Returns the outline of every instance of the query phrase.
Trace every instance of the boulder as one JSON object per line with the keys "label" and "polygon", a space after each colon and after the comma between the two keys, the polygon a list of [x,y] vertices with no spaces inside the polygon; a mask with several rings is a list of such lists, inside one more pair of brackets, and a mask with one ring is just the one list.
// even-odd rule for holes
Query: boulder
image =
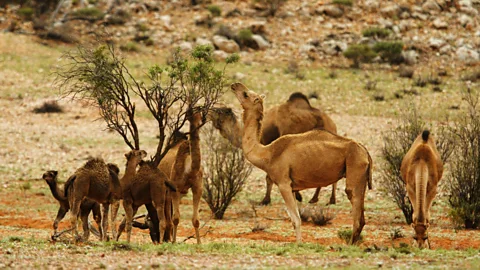
{"label": "boulder", "polygon": [[480,56],[478,52],[472,49],[467,46],[463,46],[463,47],[458,48],[456,52],[457,59],[464,62],[471,63],[480,61]]}
{"label": "boulder", "polygon": [[[342,16],[343,16],[344,12],[343,9],[342,9],[336,5],[326,5],[321,7],[320,8],[320,14],[326,14],[326,15],[334,18],[338,18]],[[318,11],[317,12],[318,14]]]}
{"label": "boulder", "polygon": [[326,54],[331,55],[337,55],[342,52],[343,52],[347,49],[348,45],[345,42],[333,40],[329,40],[324,42],[323,41],[322,48],[323,50]]}
{"label": "boulder", "polygon": [[411,65],[415,65],[418,61],[418,57],[419,57],[418,53],[414,50],[407,50],[409,51],[404,51],[403,50],[402,55],[404,59],[406,64]]}
{"label": "boulder", "polygon": [[260,50],[264,50],[270,47],[270,43],[264,39],[261,35],[253,34],[252,37],[253,41],[256,42],[257,45]]}
{"label": "boulder", "polygon": [[197,38],[196,40],[196,44],[199,45],[209,45],[213,47],[214,47],[213,43],[209,40],[204,38]]}
{"label": "boulder", "polygon": [[389,5],[384,7],[380,9],[380,13],[385,16],[391,18],[398,16],[398,15],[400,11],[400,6],[396,4],[391,4]]}
{"label": "boulder", "polygon": [[446,45],[446,41],[442,39],[431,37],[428,41],[429,48],[430,46],[433,49],[439,49],[445,45]]}
{"label": "boulder", "polygon": [[220,62],[222,62],[226,60],[226,59],[229,55],[229,54],[221,50],[215,50],[212,55],[214,60]]}
{"label": "boulder", "polygon": [[241,51],[239,46],[235,41],[227,39],[226,37],[215,35],[213,38],[213,42],[215,46],[219,49],[228,53],[232,53]]}
{"label": "boulder", "polygon": [[438,18],[433,21],[433,26],[437,29],[447,29],[448,27],[448,23],[439,18]]}
{"label": "boulder", "polygon": [[193,47],[193,46],[190,42],[185,41],[181,42],[178,46],[179,47],[181,51],[192,51]]}
{"label": "boulder", "polygon": [[427,0],[422,6],[422,10],[425,12],[439,12],[441,11],[441,7],[439,6],[435,0]]}
{"label": "boulder", "polygon": [[465,14],[463,14],[458,18],[458,22],[464,27],[467,27],[467,25],[472,25],[472,27],[474,22],[473,19],[471,17]]}

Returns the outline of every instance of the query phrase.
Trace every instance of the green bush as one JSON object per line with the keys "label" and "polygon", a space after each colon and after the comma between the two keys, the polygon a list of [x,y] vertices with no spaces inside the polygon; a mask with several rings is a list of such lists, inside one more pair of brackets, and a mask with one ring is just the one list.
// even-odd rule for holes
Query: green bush
{"label": "green bush", "polygon": [[[337,236],[341,239],[345,241],[346,244],[350,243],[350,241],[352,237],[353,231],[349,229],[344,229],[346,230],[340,230],[337,232]],[[364,236],[360,235],[359,240],[359,242],[363,241],[363,237]]]}
{"label": "green bush", "polygon": [[213,15],[211,16],[217,17],[221,16],[221,8],[219,6],[215,5],[211,5],[207,6],[208,11]]}
{"label": "green bush", "polygon": [[17,14],[21,17],[26,20],[32,20],[33,18],[34,13],[34,9],[30,7],[21,7],[17,12]]}
{"label": "green bush", "polygon": [[139,52],[140,50],[137,44],[138,43],[132,42],[128,42],[119,46],[122,51],[133,52]]}
{"label": "green bush", "polygon": [[242,48],[247,47],[257,49],[258,47],[257,43],[253,40],[253,34],[251,30],[246,28],[245,29],[241,29],[237,34],[234,39]]}
{"label": "green bush", "polygon": [[351,6],[353,5],[353,1],[351,0],[333,0],[332,3],[334,4],[347,6]]}
{"label": "green bush", "polygon": [[402,62],[403,62],[403,58],[401,54],[403,49],[403,43],[399,41],[381,41],[383,42],[378,42],[374,45],[373,50],[381,56],[381,58],[393,64],[398,64]]}
{"label": "green bush", "polygon": [[90,8],[85,8],[79,9],[71,13],[71,15],[77,18],[85,19],[90,20],[101,20],[104,16],[105,15],[101,10],[97,8],[92,7]]}
{"label": "green bush", "polygon": [[372,59],[376,57],[376,53],[370,48],[370,46],[363,44],[356,44],[349,46],[345,52],[342,54],[349,59],[353,60],[353,67],[358,68],[361,62],[362,63],[366,63],[371,62]]}
{"label": "green bush", "polygon": [[375,27],[370,27],[372,28],[368,28],[362,31],[362,35],[365,37],[371,37],[384,38],[388,37],[391,33],[391,31],[387,29],[383,28]]}

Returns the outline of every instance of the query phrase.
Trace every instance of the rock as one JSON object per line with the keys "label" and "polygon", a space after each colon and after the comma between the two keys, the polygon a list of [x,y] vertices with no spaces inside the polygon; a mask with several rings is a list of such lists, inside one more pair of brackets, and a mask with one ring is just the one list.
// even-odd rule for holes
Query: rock
{"label": "rock", "polygon": [[215,50],[212,55],[215,61],[222,62],[226,60],[226,59],[229,55],[229,54],[221,50]]}
{"label": "rock", "polygon": [[260,50],[264,50],[270,47],[270,43],[264,39],[261,35],[258,35],[254,34],[253,36],[252,34],[252,39],[255,41],[258,46],[258,47]]}
{"label": "rock", "polygon": [[251,23],[250,24],[248,28],[252,31],[253,34],[266,34],[266,21],[255,21]]}
{"label": "rock", "polygon": [[404,51],[403,50],[402,55],[404,59],[406,64],[411,65],[415,65],[418,61],[418,57],[419,57],[418,53],[414,50],[407,50],[409,51]]}
{"label": "rock", "polygon": [[366,0],[364,3],[364,8],[371,12],[377,11],[380,5],[380,2],[377,0]]}
{"label": "rock", "polygon": [[441,7],[439,6],[435,0],[427,0],[422,6],[423,11],[426,12],[439,12],[441,11]]}
{"label": "rock", "polygon": [[325,14],[328,16],[335,18],[341,17],[344,13],[343,9],[340,8],[336,5],[326,5],[320,8],[324,9],[323,10],[323,14]]}
{"label": "rock", "polygon": [[466,46],[464,46],[457,49],[456,54],[458,60],[463,61],[469,63],[476,62],[480,61],[480,56],[478,52]]}
{"label": "rock", "polygon": [[303,44],[305,45],[301,45],[299,49],[300,51],[300,52],[304,53],[311,52],[315,52],[316,50],[315,46],[314,46],[310,44]]}
{"label": "rock", "polygon": [[429,39],[428,44],[432,49],[439,49],[445,45],[446,43],[446,41],[441,39],[435,38],[433,38],[433,37]]}
{"label": "rock", "polygon": [[182,42],[177,46],[183,51],[187,51],[187,52],[192,50],[193,49],[193,45],[190,42],[184,41]]}
{"label": "rock", "polygon": [[197,38],[196,40],[196,44],[199,45],[209,45],[213,47],[214,47],[213,43],[209,40],[204,38]]}
{"label": "rock", "polygon": [[239,46],[235,41],[227,39],[226,37],[216,35],[214,36],[213,37],[213,42],[215,46],[219,48],[219,49],[228,53],[232,53],[241,51]]}
{"label": "rock", "polygon": [[472,27],[474,22],[473,19],[471,17],[465,14],[463,14],[458,18],[458,22],[464,27],[467,27],[467,25],[472,25]]}
{"label": "rock", "polygon": [[385,16],[388,17],[392,18],[398,16],[400,9],[399,5],[395,4],[391,4],[385,7],[380,9],[380,13]]}
{"label": "rock", "polygon": [[442,54],[449,54],[452,50],[452,46],[451,46],[448,44],[446,44],[446,45],[440,48],[439,52]]}
{"label": "rock", "polygon": [[413,12],[412,15],[413,18],[416,18],[424,21],[428,19],[428,16],[425,14],[417,12]]}
{"label": "rock", "polygon": [[322,47],[323,50],[326,54],[331,55],[337,55],[342,52],[346,50],[348,46],[345,42],[333,40],[330,40],[323,42]]}
{"label": "rock", "polygon": [[235,80],[240,80],[240,81],[244,79],[246,76],[246,75],[240,72],[236,72],[233,77]]}
{"label": "rock", "polygon": [[377,21],[377,23],[381,26],[383,27],[381,28],[392,28],[394,24],[393,23],[391,20],[382,18],[379,18]]}
{"label": "rock", "polygon": [[171,32],[175,30],[175,29],[171,23],[171,16],[169,15],[162,15],[164,16],[160,16],[159,18],[162,22],[164,30]]}
{"label": "rock", "polygon": [[401,32],[405,32],[413,28],[412,22],[409,20],[402,20],[398,25],[399,29]]}
{"label": "rock", "polygon": [[447,23],[439,18],[438,18],[433,21],[433,26],[437,29],[447,29],[448,27],[448,23]]}

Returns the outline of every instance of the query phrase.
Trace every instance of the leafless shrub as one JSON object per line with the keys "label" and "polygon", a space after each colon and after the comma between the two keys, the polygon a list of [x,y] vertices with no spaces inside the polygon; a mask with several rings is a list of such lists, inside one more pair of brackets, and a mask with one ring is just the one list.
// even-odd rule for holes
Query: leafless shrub
{"label": "leafless shrub", "polygon": [[404,238],[405,236],[403,232],[401,227],[397,227],[393,228],[390,232],[390,237],[392,240]]}
{"label": "leafless shrub", "polygon": [[450,210],[450,214],[456,224],[464,227],[468,229],[478,229],[480,226],[480,132],[480,93],[469,90],[463,93],[463,98],[468,105],[467,110],[456,124],[454,132],[458,146],[456,154],[456,159],[452,162],[451,171],[451,180],[448,186]]}
{"label": "leafless shrub", "polygon": [[52,101],[47,101],[43,103],[43,104],[39,106],[34,108],[33,111],[35,113],[63,113],[64,111],[62,107],[54,100],[50,100]]}
{"label": "leafless shrub", "polygon": [[401,65],[399,69],[399,77],[406,78],[412,78],[414,74],[415,71],[414,68],[406,66],[407,65]]}
{"label": "leafless shrub", "polygon": [[414,79],[414,86],[421,87],[425,87],[428,83],[428,79],[422,76],[418,76],[418,77]]}
{"label": "leafless shrub", "polygon": [[242,150],[234,146],[227,140],[222,137],[211,127],[206,127],[204,132],[205,141],[209,142],[206,146],[207,158],[202,159],[204,170],[204,188],[203,197],[209,206],[216,219],[222,219],[225,212],[231,203],[236,194],[241,191],[245,182],[252,171],[252,167],[244,158]]}
{"label": "leafless shrub", "polygon": [[[383,175],[381,185],[385,193],[391,197],[404,214],[405,220],[409,225],[412,221],[412,217],[413,209],[407,197],[405,182],[401,179],[400,169],[403,158],[410,148],[413,142],[420,133],[426,129],[426,124],[422,121],[418,112],[415,106],[410,105],[402,116],[399,126],[385,135],[383,139],[384,143],[382,150],[382,155],[386,162],[382,173]],[[436,135],[436,140],[437,148],[443,161],[447,161],[453,151],[454,144],[452,136],[447,127],[440,127]]]}
{"label": "leafless shrub", "polygon": [[318,226],[324,226],[330,223],[330,222],[334,217],[333,213],[330,210],[320,207],[314,210],[311,217],[314,224]]}
{"label": "leafless shrub", "polygon": [[377,81],[375,80],[367,80],[367,81],[364,87],[367,91],[376,90]]}

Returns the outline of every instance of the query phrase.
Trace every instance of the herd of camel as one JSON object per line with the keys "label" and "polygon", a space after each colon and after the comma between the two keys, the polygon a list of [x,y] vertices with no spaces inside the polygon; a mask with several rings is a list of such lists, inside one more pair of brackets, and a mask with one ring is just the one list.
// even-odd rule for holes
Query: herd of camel
{"label": "herd of camel", "polygon": [[[365,224],[364,211],[364,200],[367,187],[371,190],[373,164],[370,154],[362,144],[338,135],[335,124],[330,117],[320,110],[311,106],[307,97],[300,93],[293,93],[285,103],[264,111],[262,96],[250,90],[241,83],[234,83],[230,87],[243,108],[243,123],[239,121],[230,108],[222,107],[212,109],[208,116],[214,127],[235,146],[243,149],[245,157],[255,166],[266,172],[267,192],[261,204],[269,204],[272,185],[277,185],[284,200],[295,231],[297,243],[301,243],[301,220],[295,198],[301,200],[300,190],[312,188],[317,189],[311,203],[317,202],[320,188],[333,185],[330,203],[335,204],[336,182],[346,177],[345,192],[352,205],[353,228],[350,243],[355,245]],[[102,241],[108,240],[108,213],[111,204],[110,222],[113,239],[118,240],[123,230],[127,232],[127,241],[130,242],[132,227],[148,228],[153,243],[175,242],[180,217],[179,206],[181,197],[191,189],[193,196],[193,213],[192,222],[197,243],[201,243],[199,228],[199,207],[203,186],[199,130],[204,121],[199,114],[191,113],[186,115],[190,126],[189,136],[178,136],[175,143],[157,167],[151,162],[142,160],[148,155],[144,150],[133,150],[126,154],[126,167],[122,178],[118,167],[99,158],[90,159],[67,180],[62,189],[57,183],[57,171],[46,171],[43,176],[60,205],[53,227],[53,240],[67,231],[73,231],[75,240],[88,240],[90,230],[88,217],[91,211],[99,229],[96,233]],[[443,166],[432,135],[426,129],[416,139],[401,163],[401,175],[406,185],[407,192],[414,209],[412,226],[415,233],[415,243],[420,248],[429,247],[428,234],[430,208],[436,193],[438,181],[442,178]],[[58,233],[58,225],[68,211],[71,211],[71,228]],[[145,205],[148,213],[145,223],[136,222],[134,217],[139,207]],[[125,218],[117,230],[116,218],[121,201],[125,211]],[[83,225],[83,236],[78,236],[77,227],[79,215]]]}

